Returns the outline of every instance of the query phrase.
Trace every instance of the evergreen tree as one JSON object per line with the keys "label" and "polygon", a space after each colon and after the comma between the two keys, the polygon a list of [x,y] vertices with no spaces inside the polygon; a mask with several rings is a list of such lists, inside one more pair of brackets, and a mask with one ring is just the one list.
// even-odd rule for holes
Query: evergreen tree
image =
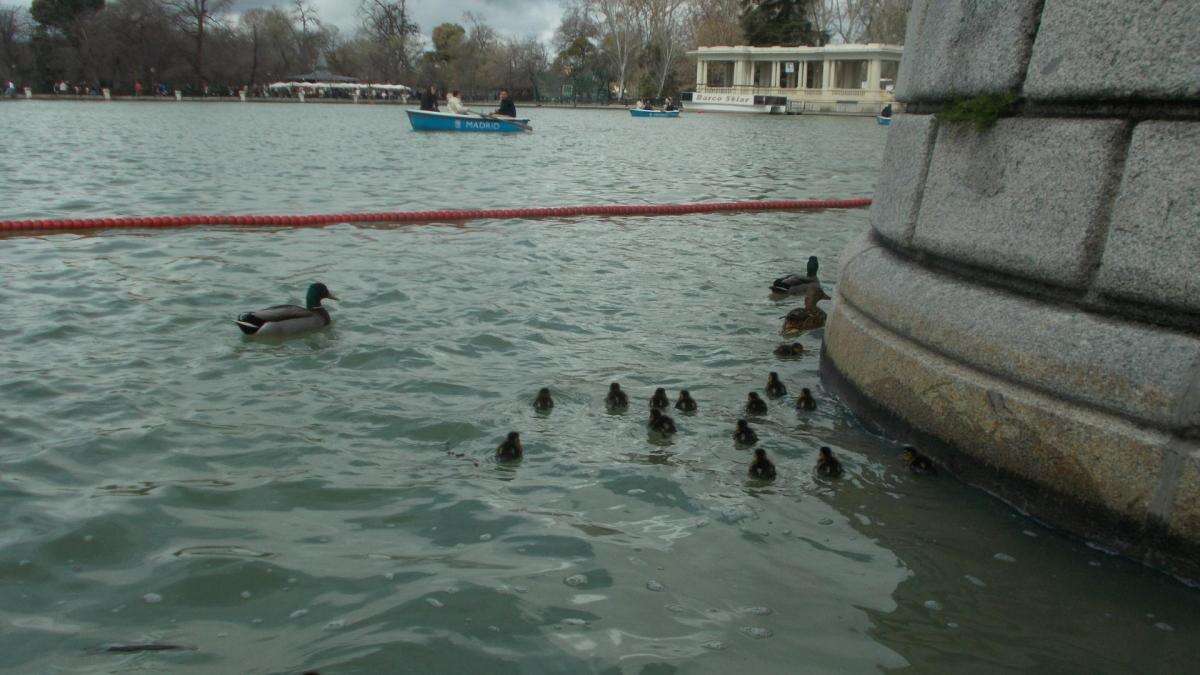
{"label": "evergreen tree", "polygon": [[822,46],[828,41],[829,35],[815,28],[811,20],[810,8],[813,3],[822,0],[743,0],[741,23],[748,42],[752,46]]}

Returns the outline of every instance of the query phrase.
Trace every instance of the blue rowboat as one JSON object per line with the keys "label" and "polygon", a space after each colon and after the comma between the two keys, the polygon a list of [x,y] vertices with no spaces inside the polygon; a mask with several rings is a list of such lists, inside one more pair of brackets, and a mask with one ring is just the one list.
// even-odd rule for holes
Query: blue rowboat
{"label": "blue rowboat", "polygon": [[528,119],[485,118],[478,115],[459,115],[448,113],[423,111],[410,109],[406,110],[410,122],[414,131],[449,131],[470,132],[515,133],[527,130]]}
{"label": "blue rowboat", "polygon": [[890,126],[892,122],[892,117],[877,116],[876,118],[879,125]]}
{"label": "blue rowboat", "polygon": [[651,117],[676,118],[680,116],[680,111],[676,110],[672,111],[664,111],[637,109],[631,109],[630,112],[633,117]]}

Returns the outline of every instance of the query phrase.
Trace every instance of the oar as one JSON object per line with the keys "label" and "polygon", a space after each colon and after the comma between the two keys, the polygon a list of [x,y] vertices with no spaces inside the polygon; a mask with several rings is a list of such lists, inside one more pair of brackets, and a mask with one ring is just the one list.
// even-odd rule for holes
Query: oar
{"label": "oar", "polygon": [[511,123],[519,127],[524,131],[531,132],[533,131],[532,127],[513,118],[503,117],[498,117],[493,114],[476,113],[482,118],[491,120]]}

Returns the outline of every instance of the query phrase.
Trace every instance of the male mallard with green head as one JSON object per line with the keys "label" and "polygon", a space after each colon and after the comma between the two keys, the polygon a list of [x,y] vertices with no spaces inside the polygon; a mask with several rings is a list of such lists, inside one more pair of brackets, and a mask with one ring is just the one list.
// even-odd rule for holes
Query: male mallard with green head
{"label": "male mallard with green head", "polygon": [[806,293],[804,307],[794,309],[785,316],[781,334],[786,335],[792,335],[824,327],[826,320],[826,313],[817,306],[818,301],[831,299],[820,287],[810,287]]}
{"label": "male mallard with green head", "polygon": [[820,284],[818,277],[819,262],[817,256],[812,256],[808,259],[806,275],[792,274],[776,279],[771,286],[771,292],[778,294],[801,295],[806,294],[809,288],[815,286],[819,288]]}
{"label": "male mallard with green head", "polygon": [[278,305],[240,315],[236,321],[237,325],[245,335],[268,337],[284,337],[298,334],[327,326],[331,323],[330,313],[321,305],[323,299],[338,300],[323,283],[314,283],[308,288],[305,308],[295,305]]}

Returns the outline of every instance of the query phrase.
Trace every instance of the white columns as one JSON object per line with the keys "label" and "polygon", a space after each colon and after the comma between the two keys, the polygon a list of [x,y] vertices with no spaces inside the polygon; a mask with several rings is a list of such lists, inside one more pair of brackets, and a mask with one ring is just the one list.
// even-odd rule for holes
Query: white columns
{"label": "white columns", "polygon": [[881,68],[882,68],[881,59],[877,58],[868,61],[867,88],[874,93],[880,91]]}
{"label": "white columns", "polygon": [[696,86],[699,88],[705,85],[704,70],[705,61],[698,58],[696,66]]}
{"label": "white columns", "polygon": [[772,61],[772,69],[771,86],[774,90],[780,88],[781,82],[782,64],[778,61]]}
{"label": "white columns", "polygon": [[822,90],[828,90],[832,89],[832,81],[835,70],[834,62],[827,58],[822,61]]}

